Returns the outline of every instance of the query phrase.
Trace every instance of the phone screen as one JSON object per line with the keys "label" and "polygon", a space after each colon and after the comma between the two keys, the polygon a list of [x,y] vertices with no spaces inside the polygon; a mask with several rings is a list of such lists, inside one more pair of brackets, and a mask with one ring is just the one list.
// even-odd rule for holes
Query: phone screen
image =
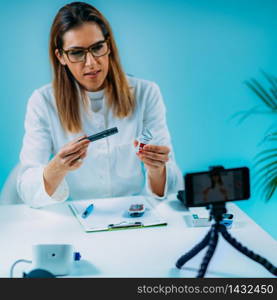
{"label": "phone screen", "polygon": [[193,173],[186,174],[185,178],[186,194],[186,198],[189,206],[201,206],[212,203],[221,202],[233,201],[247,199],[250,197],[249,170],[246,166],[241,168],[227,169],[216,171]]}

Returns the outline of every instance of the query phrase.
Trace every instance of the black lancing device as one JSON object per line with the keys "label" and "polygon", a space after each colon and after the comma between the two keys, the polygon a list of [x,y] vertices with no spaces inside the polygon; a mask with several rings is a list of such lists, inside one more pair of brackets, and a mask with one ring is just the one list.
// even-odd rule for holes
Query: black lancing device
{"label": "black lancing device", "polygon": [[117,127],[113,127],[113,128],[108,129],[93,135],[80,139],[79,141],[86,139],[90,140],[91,142],[94,141],[107,137],[114,134],[118,133],[118,131]]}

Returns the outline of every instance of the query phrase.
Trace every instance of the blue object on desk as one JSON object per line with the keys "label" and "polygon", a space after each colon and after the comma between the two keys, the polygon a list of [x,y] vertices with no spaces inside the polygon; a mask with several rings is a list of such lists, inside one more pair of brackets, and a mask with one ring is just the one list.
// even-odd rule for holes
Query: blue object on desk
{"label": "blue object on desk", "polygon": [[89,215],[90,215],[93,210],[94,206],[93,204],[90,204],[83,213],[82,216],[84,218],[85,218]]}

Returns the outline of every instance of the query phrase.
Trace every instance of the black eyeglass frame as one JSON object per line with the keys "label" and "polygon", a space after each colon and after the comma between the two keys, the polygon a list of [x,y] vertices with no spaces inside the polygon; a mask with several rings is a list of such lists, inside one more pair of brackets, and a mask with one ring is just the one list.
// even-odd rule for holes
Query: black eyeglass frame
{"label": "black eyeglass frame", "polygon": [[[70,51],[74,51],[74,49],[73,49],[66,50],[62,48],[59,50],[63,53],[65,53],[68,59],[71,63],[76,63],[85,62],[87,58],[87,53],[89,52],[93,57],[97,59],[98,58],[106,55],[110,53],[110,49],[109,45],[108,38],[104,39],[106,40],[100,41],[92,45],[87,48],[76,48],[76,50],[78,49],[84,51],[85,51],[84,59],[79,61],[71,61],[68,54]],[[98,56],[92,53],[92,48],[97,47],[98,44],[103,44],[106,43],[107,45],[107,51],[103,54]]]}

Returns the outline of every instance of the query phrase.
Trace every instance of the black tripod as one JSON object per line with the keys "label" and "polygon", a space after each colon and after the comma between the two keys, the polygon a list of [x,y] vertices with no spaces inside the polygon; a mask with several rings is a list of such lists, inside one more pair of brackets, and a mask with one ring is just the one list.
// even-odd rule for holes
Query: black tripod
{"label": "black tripod", "polygon": [[193,248],[187,253],[180,257],[176,263],[176,267],[180,269],[183,265],[207,246],[208,248],[206,253],[204,257],[197,275],[197,278],[203,278],[207,270],[208,266],[215,251],[218,241],[219,233],[221,233],[225,240],[231,244],[235,248],[242,253],[251,259],[262,265],[270,272],[277,277],[277,268],[264,258],[254,252],[249,250],[244,246],[233,238],[228,232],[225,226],[221,222],[223,218],[223,214],[227,212],[225,205],[225,203],[218,203],[216,204],[211,204],[210,209],[210,219],[214,219],[215,221],[211,228],[202,241]]}

